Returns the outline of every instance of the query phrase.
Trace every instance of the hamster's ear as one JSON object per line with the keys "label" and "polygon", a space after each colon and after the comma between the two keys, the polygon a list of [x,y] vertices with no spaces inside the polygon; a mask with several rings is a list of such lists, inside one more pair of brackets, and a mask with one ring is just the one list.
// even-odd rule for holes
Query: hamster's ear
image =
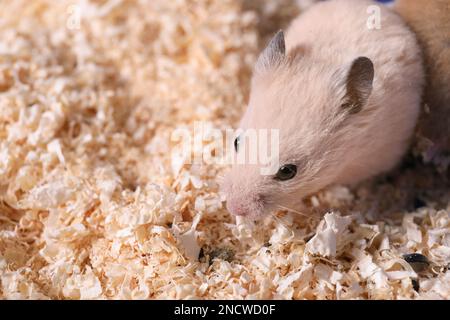
{"label": "hamster's ear", "polygon": [[275,66],[281,62],[285,55],[285,42],[283,30],[279,30],[276,34],[270,41],[267,46],[260,55],[257,61],[254,69],[258,72],[264,71],[274,66]]}
{"label": "hamster's ear", "polygon": [[345,81],[345,93],[344,100],[341,107],[345,109],[351,114],[359,112],[366,103],[372,91],[374,75],[374,67],[372,61],[366,57],[358,57],[351,63],[351,67],[347,73]]}

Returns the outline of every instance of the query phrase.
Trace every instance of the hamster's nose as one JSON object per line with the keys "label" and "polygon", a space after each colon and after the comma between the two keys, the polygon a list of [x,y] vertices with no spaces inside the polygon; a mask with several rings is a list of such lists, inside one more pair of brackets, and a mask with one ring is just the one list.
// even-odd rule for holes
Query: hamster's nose
{"label": "hamster's nose", "polygon": [[239,216],[247,216],[252,217],[261,215],[263,211],[264,205],[264,201],[260,195],[248,195],[242,193],[238,194],[234,194],[230,196],[227,200],[226,206],[229,212],[234,215]]}
{"label": "hamster's nose", "polygon": [[244,216],[248,215],[248,209],[244,206],[241,204],[239,204],[235,201],[231,200],[227,200],[227,204],[226,205],[229,212],[237,216]]}

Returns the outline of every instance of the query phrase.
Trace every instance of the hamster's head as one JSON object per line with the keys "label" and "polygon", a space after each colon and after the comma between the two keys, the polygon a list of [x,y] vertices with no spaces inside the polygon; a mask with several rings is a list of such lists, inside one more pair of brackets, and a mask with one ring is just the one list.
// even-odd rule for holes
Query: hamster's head
{"label": "hamster's head", "polygon": [[[364,119],[361,114],[371,93],[374,71],[372,61],[365,57],[357,57],[343,66],[337,66],[330,61],[315,61],[306,48],[298,47],[285,52],[284,32],[280,31],[272,39],[260,56],[255,66],[248,107],[240,123],[239,133],[234,141],[234,161],[231,169],[224,178],[222,188],[226,195],[227,207],[232,214],[257,219],[277,210],[293,209],[306,195],[316,192],[337,180],[342,171],[342,164],[349,160],[348,149],[356,137],[348,131],[363,125]],[[347,122],[357,123],[350,130]]]}

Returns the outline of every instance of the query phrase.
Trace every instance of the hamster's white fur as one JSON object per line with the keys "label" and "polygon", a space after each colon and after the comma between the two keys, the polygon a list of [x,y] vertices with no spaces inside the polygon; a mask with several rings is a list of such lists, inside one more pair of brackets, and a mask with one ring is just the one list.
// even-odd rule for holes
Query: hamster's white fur
{"label": "hamster's white fur", "polygon": [[[249,104],[240,124],[241,129],[280,129],[280,164],[294,164],[298,167],[296,177],[286,181],[280,181],[271,176],[260,175],[259,165],[235,164],[225,179],[223,187],[227,195],[227,207],[231,213],[257,218],[281,207],[294,207],[305,196],[332,184],[352,184],[393,168],[399,161],[407,149],[418,117],[424,78],[421,55],[415,36],[407,27],[399,16],[378,3],[367,0],[331,0],[316,4],[293,21],[285,35],[278,33],[261,55],[255,67]],[[376,11],[380,13],[380,29],[372,28],[367,23]]]}

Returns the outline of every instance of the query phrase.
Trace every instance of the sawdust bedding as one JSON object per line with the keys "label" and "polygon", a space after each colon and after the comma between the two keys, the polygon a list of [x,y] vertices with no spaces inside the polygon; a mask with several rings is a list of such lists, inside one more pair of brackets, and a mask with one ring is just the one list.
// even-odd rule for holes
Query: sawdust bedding
{"label": "sawdust bedding", "polygon": [[[190,166],[170,158],[170,134],[177,127],[191,128],[194,121],[208,121],[218,128],[226,128],[236,124],[247,99],[250,72],[261,43],[296,11],[291,1],[261,2],[234,0],[187,1],[143,0],[135,1],[113,0],[79,1],[75,7],[71,1],[13,0],[0,2],[0,297],[6,299],[218,299],[448,299],[450,295],[450,200],[448,183],[432,165],[422,165],[416,156],[410,156],[399,169],[389,175],[367,182],[356,188],[333,187],[305,200],[311,217],[291,212],[255,223],[233,218],[224,210],[224,200],[218,189],[218,178],[226,168],[218,165]],[[402,255],[421,252],[428,260],[409,265]]]}

